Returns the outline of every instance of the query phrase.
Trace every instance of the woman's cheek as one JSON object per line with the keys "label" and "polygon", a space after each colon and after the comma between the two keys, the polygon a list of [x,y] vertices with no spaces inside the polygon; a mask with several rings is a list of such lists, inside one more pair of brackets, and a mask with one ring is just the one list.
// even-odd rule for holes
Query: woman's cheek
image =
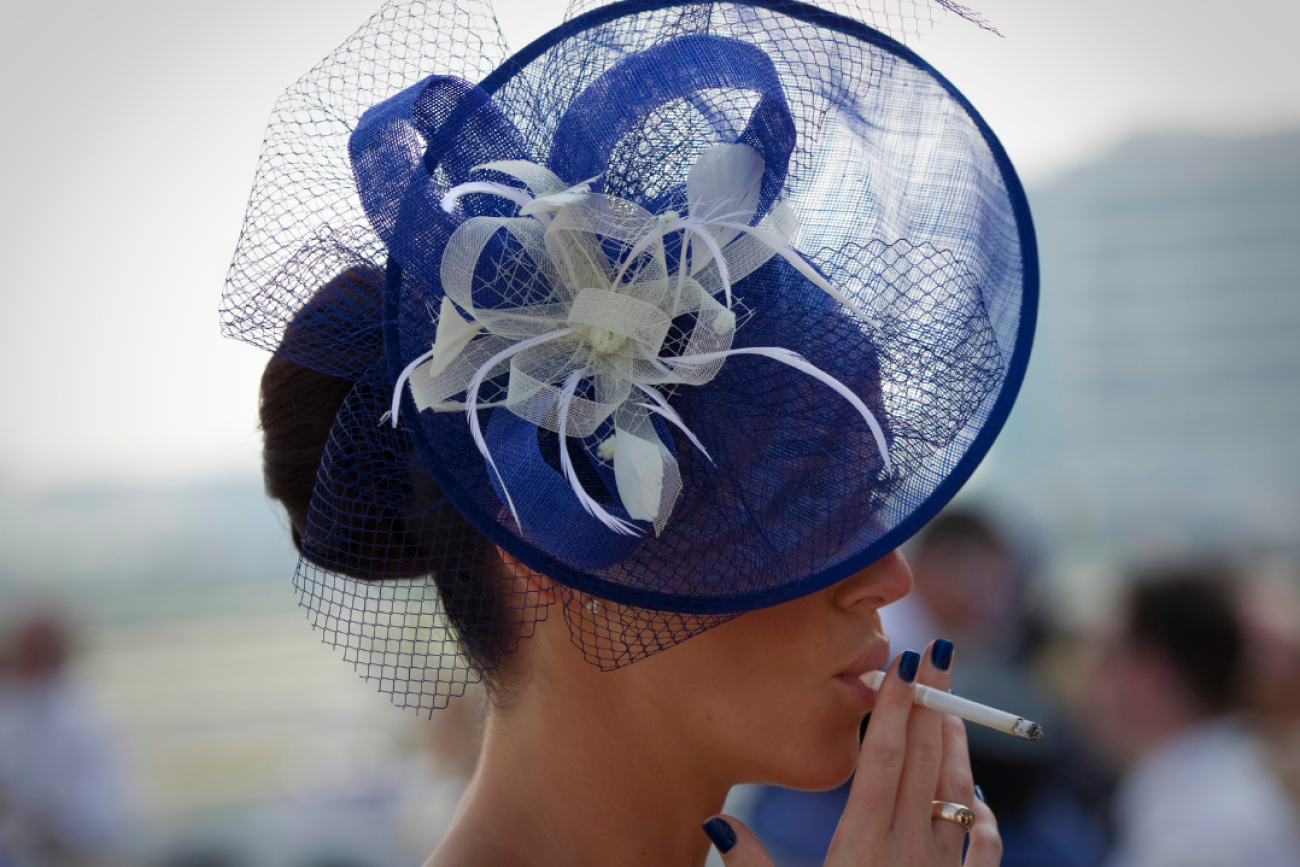
{"label": "woman's cheek", "polygon": [[764,697],[739,710],[750,718],[740,727],[753,733],[744,751],[764,781],[791,788],[818,790],[833,788],[843,783],[853,771],[857,761],[859,720],[847,714],[833,683],[828,682],[823,690],[816,690],[805,678],[791,679],[770,678],[765,684],[754,684],[753,695]]}

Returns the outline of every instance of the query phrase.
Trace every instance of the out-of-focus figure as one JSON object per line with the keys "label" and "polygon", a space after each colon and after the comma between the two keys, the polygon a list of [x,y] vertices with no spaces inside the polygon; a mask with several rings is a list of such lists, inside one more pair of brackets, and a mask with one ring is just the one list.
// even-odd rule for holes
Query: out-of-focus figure
{"label": "out-of-focus figure", "polygon": [[71,637],[63,619],[47,613],[31,615],[16,621],[0,638],[0,866],[14,867],[100,864],[127,833],[129,814],[114,754],[114,744],[93,706],[65,675]]}
{"label": "out-of-focus figure", "polygon": [[1242,685],[1243,634],[1224,579],[1207,569],[1196,569],[1145,576],[1133,584],[1122,628],[1099,655],[1089,683],[1091,732],[1126,772],[1113,804],[1117,836],[1109,867],[1294,867],[1300,863],[1300,818],[1269,766],[1260,742],[1234,711]]}
{"label": "out-of-focus figure", "polygon": [[[1027,604],[1025,559],[983,509],[951,505],[927,526],[907,554],[914,578],[913,593],[880,611],[893,653],[923,647],[936,638],[949,638],[955,645],[953,691],[963,696],[1020,714],[1043,725],[1048,737],[1036,744],[979,726],[967,725],[972,771],[997,816],[1004,846],[1003,867],[1095,867],[1104,857],[1106,841],[1103,804],[1108,781],[1091,771],[1087,757],[1034,666],[1045,629]],[[779,867],[821,865],[849,792],[847,784],[832,792],[812,793],[766,788],[753,797],[749,820]]]}
{"label": "out-of-focus figure", "polygon": [[996,707],[1010,709],[1042,724],[1048,736],[1039,743],[1026,742],[980,726],[967,725],[973,773],[999,818],[1004,844],[1003,867],[1091,867],[1103,860],[1106,844],[1104,802],[1110,780],[1092,770],[1092,761],[1049,686],[1040,675],[1038,661],[1049,636],[1050,625],[1029,603],[1030,560],[988,510],[955,504],[936,517],[918,539],[909,555],[915,579],[913,594],[880,612],[894,648],[920,646],[935,637],[946,636],[955,643],[960,664],[954,667],[953,690],[959,694]]}
{"label": "out-of-focus figure", "polygon": [[1300,811],[1300,564],[1281,558],[1257,564],[1239,593],[1244,639],[1245,662],[1243,701],[1265,746],[1269,763]]}

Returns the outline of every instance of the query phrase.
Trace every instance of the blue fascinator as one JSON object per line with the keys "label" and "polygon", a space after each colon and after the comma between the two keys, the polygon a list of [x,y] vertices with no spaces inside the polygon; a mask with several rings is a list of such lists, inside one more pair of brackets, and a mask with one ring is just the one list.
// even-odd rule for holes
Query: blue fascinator
{"label": "blue fascinator", "polygon": [[742,613],[812,593],[857,572],[901,544],[944,506],[982,460],[1010,411],[1028,360],[1039,288],[1034,234],[1022,188],[998,140],[964,96],[906,46],[854,19],[798,2],[630,0],[585,11],[508,58],[487,5],[392,2],[277,103],[222,308],[223,331],[351,386],[325,443],[305,525],[295,586],[325,638],[402,706],[438,708],[510,653],[548,609],[512,578],[519,564],[553,579],[575,643],[602,668],[623,666]]}

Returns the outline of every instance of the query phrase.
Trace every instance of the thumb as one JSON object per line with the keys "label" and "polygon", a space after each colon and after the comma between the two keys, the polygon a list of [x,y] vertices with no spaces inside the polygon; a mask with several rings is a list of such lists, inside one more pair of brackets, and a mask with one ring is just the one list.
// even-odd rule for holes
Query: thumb
{"label": "thumb", "polygon": [[754,834],[735,818],[728,816],[715,816],[704,823],[703,829],[721,855],[726,867],[772,867],[772,862],[765,849]]}

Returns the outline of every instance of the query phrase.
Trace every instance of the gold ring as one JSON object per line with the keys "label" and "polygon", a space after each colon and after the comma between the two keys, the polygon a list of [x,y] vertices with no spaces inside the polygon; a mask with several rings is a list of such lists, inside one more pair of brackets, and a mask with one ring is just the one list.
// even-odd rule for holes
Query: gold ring
{"label": "gold ring", "polygon": [[972,827],[975,819],[973,811],[968,807],[955,803],[936,800],[932,802],[931,819],[941,819],[955,822],[961,824],[968,830]]}

